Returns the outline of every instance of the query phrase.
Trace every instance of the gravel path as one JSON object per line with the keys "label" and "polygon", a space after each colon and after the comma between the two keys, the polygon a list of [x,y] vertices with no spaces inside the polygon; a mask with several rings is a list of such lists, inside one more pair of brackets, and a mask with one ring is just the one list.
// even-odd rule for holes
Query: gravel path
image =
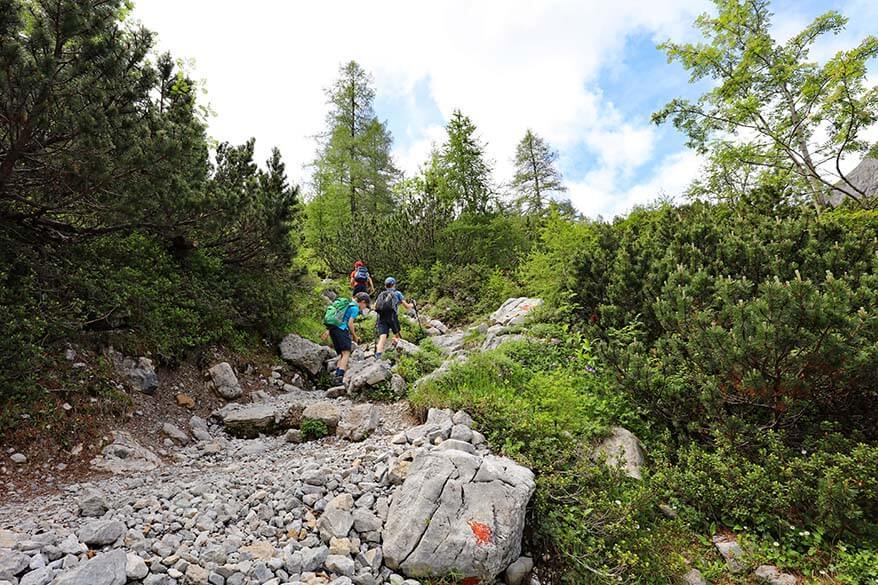
{"label": "gravel path", "polygon": [[[403,583],[403,579],[382,566],[380,531],[394,486],[392,467],[410,446],[394,444],[394,436],[414,425],[406,402],[376,405],[382,419],[378,429],[362,442],[353,443],[334,437],[298,444],[287,443],[283,436],[237,439],[227,436],[218,425],[210,428],[211,439],[173,450],[173,463],[148,471],[67,486],[62,492],[0,507],[0,583],[12,577],[15,563],[27,562],[28,570],[18,573],[22,585],[126,583],[172,585],[183,582],[222,585],[300,583]],[[94,575],[111,573],[119,547],[124,547],[128,569],[124,581],[102,580]],[[304,405],[326,400],[313,391],[294,397]],[[343,414],[355,404],[339,398],[333,401]]]}

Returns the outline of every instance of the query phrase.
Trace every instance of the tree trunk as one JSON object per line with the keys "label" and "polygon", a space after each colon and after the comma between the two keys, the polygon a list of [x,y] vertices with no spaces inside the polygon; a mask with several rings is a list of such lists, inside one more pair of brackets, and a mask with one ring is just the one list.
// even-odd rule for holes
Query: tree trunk
{"label": "tree trunk", "polygon": [[528,143],[534,178],[534,182],[535,200],[537,211],[542,211],[542,206],[541,191],[539,181],[539,174],[534,151],[533,146],[533,138],[531,138]]}

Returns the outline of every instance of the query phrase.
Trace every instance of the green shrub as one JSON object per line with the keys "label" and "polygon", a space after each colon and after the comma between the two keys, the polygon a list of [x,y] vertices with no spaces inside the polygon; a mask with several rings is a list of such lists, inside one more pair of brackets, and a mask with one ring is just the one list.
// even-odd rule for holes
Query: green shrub
{"label": "green shrub", "polygon": [[399,356],[395,371],[401,376],[410,384],[433,371],[441,365],[443,360],[443,356],[431,341],[427,339],[421,342],[421,350],[413,354],[404,354]]}
{"label": "green shrub", "polygon": [[677,452],[678,462],[664,469],[657,483],[663,485],[667,496],[683,510],[689,510],[688,518],[705,531],[713,524],[721,524],[737,530],[747,530],[780,540],[788,533],[790,524],[815,534],[823,534],[834,540],[841,538],[878,538],[878,446],[852,444],[843,451],[794,451],[786,447],[777,435],[770,433],[763,437],[757,448],[740,444],[751,440],[740,436],[740,443],[717,435],[711,451],[693,443]]}
{"label": "green shrub", "polygon": [[303,419],[300,425],[300,429],[305,440],[316,440],[325,437],[329,435],[329,429],[325,422],[321,420],[311,419]]}

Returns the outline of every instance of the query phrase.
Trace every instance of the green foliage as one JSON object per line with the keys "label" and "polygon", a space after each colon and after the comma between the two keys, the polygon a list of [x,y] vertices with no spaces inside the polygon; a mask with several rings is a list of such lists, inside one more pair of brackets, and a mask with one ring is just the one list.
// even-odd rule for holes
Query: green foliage
{"label": "green foliage", "polygon": [[[868,36],[850,50],[841,50],[821,65],[810,58],[810,50],[823,36],[840,34],[848,20],[833,10],[817,17],[805,28],[782,43],[772,38],[770,0],[715,0],[716,14],[703,14],[694,23],[706,41],[697,44],[666,42],[660,46],[672,61],[678,61],[691,73],[692,81],[711,80],[710,89],[694,102],[682,99],[673,100],[652,118],[658,123],[669,119],[688,137],[690,146],[711,156],[705,179],[697,184],[693,192],[700,195],[740,198],[758,187],[770,187],[794,198],[807,193],[818,210],[831,190],[865,206],[871,205],[861,187],[846,180],[837,163],[844,156],[865,154],[871,145],[864,132],[878,120],[878,88],[869,84],[867,64],[878,55],[878,37]],[[825,169],[818,170],[824,161],[834,161],[837,173],[827,174]]]}
{"label": "green foliage", "polygon": [[868,408],[878,360],[878,320],[869,308],[876,306],[876,217],[871,213],[849,214],[837,211],[817,217],[803,209],[778,207],[771,218],[740,206],[696,204],[641,212],[613,225],[606,250],[584,247],[582,254],[586,279],[594,257],[614,268],[604,284],[585,279],[573,299],[598,321],[602,353],[616,369],[621,386],[651,404],[656,414],[684,432],[702,434],[716,422],[733,428],[742,422],[775,428],[796,427],[799,436],[808,435],[823,418],[843,421],[857,429],[874,429],[874,409]]}
{"label": "green foliage", "polygon": [[0,348],[0,409],[24,407],[46,393],[45,373],[38,381],[34,374],[50,366],[63,341],[111,343],[127,352],[154,355],[160,362],[171,363],[209,343],[239,344],[282,334],[293,315],[292,300],[302,273],[292,265],[297,251],[298,189],[288,184],[281,155],[275,148],[263,171],[253,161],[253,140],[240,146],[218,145],[212,165],[203,112],[196,100],[196,87],[168,54],[151,56],[153,33],[122,21],[123,2],[30,2],[0,1],[0,99],[6,106],[0,150],[0,315],[7,326]]}
{"label": "green foliage", "polygon": [[443,358],[441,353],[428,338],[420,343],[421,351],[413,354],[406,354],[399,356],[395,371],[401,376],[410,384],[423,377],[436,369],[441,365]]}
{"label": "green foliage", "polygon": [[702,530],[715,523],[777,539],[787,538],[791,523],[800,530],[806,530],[832,541],[842,538],[865,539],[878,537],[878,447],[846,442],[844,451],[834,451],[822,446],[813,452],[803,449],[800,453],[786,447],[775,434],[769,434],[758,439],[760,443],[755,449],[751,439],[716,436],[713,450],[708,451],[693,443],[677,452],[678,462],[664,471],[662,482],[681,510],[689,511],[693,522],[700,522]]}
{"label": "green foliage", "polygon": [[556,167],[558,153],[552,149],[545,140],[528,129],[516,148],[514,162],[516,171],[511,185],[518,198],[517,202],[520,207],[532,213],[541,214],[545,209],[546,201],[551,194],[566,191],[560,171]]}
{"label": "green foliage", "polygon": [[324,421],[315,419],[303,419],[300,424],[300,430],[305,440],[317,440],[330,435],[329,429]]}
{"label": "green foliage", "polygon": [[448,137],[438,156],[438,168],[441,178],[441,183],[447,191],[446,199],[454,201],[456,209],[473,214],[486,213],[491,205],[493,190],[491,175],[492,169],[486,158],[483,145],[476,134],[476,127],[470,118],[455,110],[446,127]]}
{"label": "green foliage", "polygon": [[305,234],[307,242],[316,255],[336,272],[343,273],[356,259],[363,259],[371,264],[369,254],[373,242],[372,223],[378,214],[390,211],[392,204],[391,188],[400,173],[394,168],[390,150],[392,139],[386,125],[378,120],[372,107],[375,95],[370,75],[352,60],[340,68],[338,81],[326,92],[330,109],[327,119],[327,129],[321,137],[320,151],[314,165],[313,183],[315,190],[313,199],[308,208]]}

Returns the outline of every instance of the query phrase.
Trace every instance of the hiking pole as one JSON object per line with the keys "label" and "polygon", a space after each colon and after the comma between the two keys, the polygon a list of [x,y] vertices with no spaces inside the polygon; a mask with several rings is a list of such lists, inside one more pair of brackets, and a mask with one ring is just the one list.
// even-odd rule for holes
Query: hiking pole
{"label": "hiking pole", "polygon": [[426,333],[423,328],[422,324],[420,320],[419,314],[416,301],[415,299],[412,299],[412,302],[415,313],[417,323],[418,323],[422,336],[426,336]]}

